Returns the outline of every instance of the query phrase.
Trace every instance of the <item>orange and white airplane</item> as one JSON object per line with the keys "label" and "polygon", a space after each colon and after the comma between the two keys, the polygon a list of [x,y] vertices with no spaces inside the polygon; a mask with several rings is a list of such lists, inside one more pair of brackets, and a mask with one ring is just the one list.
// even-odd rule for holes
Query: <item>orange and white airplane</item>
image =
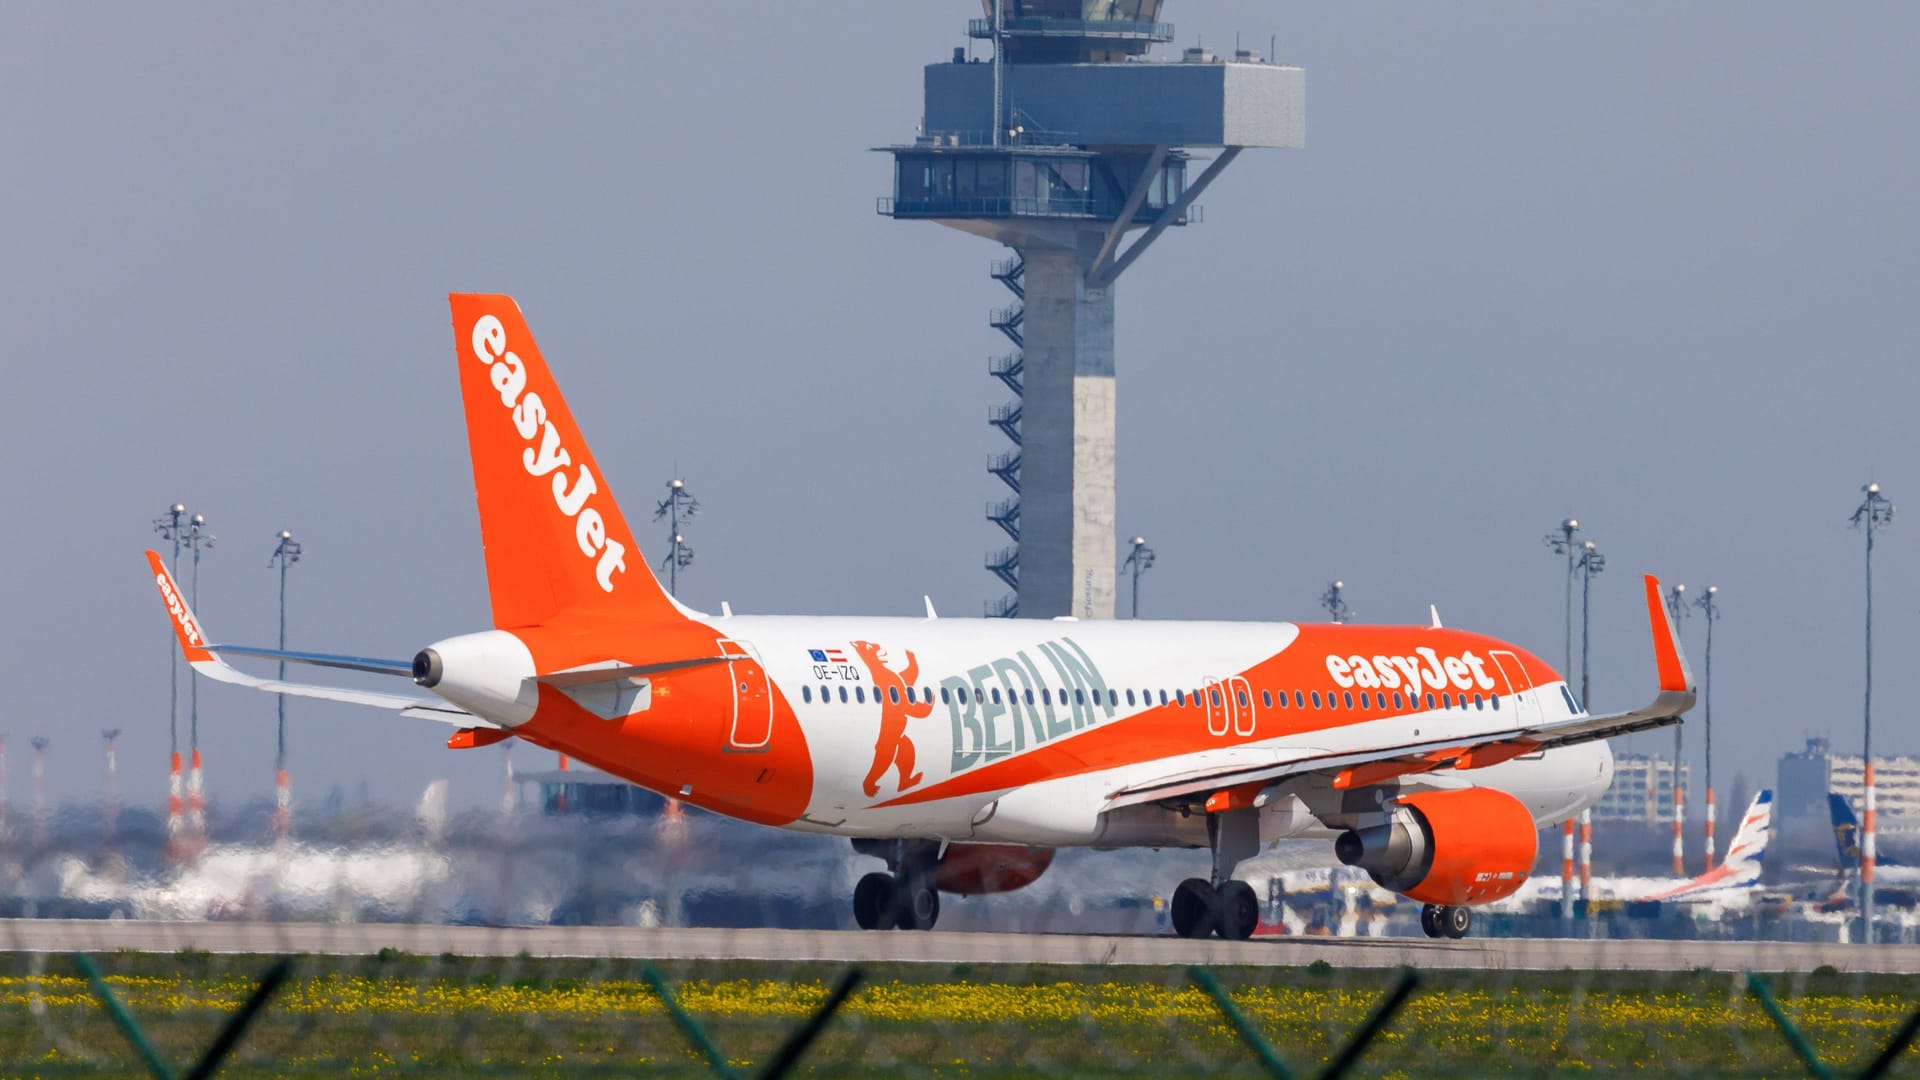
{"label": "orange and white airplane", "polygon": [[[683,607],[659,586],[512,298],[456,293],[451,305],[494,627],[432,643],[409,662],[209,644],[157,554],[148,560],[188,660],[199,674],[267,691],[366,704],[454,724],[453,749],[519,738],[719,814],[794,830],[841,835],[888,867],[859,881],[852,903],[860,927],[931,928],[940,896],[1015,890],[1044,873],[1057,846],[1211,848],[1212,876],[1180,882],[1170,912],[1180,935],[1248,938],[1259,904],[1234,869],[1267,842],[1293,836],[1333,837],[1339,860],[1366,869],[1382,887],[1422,902],[1429,935],[1465,935],[1473,906],[1512,894],[1535,862],[1537,831],[1593,805],[1612,780],[1607,737],[1674,724],[1694,704],[1694,682],[1653,577],[1645,579],[1659,690],[1648,708],[1611,716],[1587,716],[1556,671],[1522,648],[1482,635],[1432,626],[969,619],[917,618],[709,616]],[[227,665],[223,653],[408,677],[432,698],[259,679]]]}

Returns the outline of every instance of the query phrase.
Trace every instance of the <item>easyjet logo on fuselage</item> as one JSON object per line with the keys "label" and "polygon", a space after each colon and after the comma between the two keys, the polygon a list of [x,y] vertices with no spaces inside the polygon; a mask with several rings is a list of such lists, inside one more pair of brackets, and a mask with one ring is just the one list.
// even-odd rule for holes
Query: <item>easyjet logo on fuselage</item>
{"label": "easyjet logo on fuselage", "polygon": [[1468,650],[1457,656],[1441,657],[1433,647],[1421,647],[1414,650],[1414,655],[1327,656],[1326,666],[1330,676],[1343,688],[1405,689],[1412,694],[1424,689],[1493,690],[1496,684],[1485,670],[1485,659]]}
{"label": "easyjet logo on fuselage", "polygon": [[547,408],[537,392],[526,392],[527,374],[523,361],[506,347],[506,331],[496,315],[483,315],[473,326],[471,340],[476,359],[489,366],[489,376],[519,435],[530,443],[521,456],[524,469],[535,478],[553,474],[551,490],[556,507],[574,523],[575,539],[583,556],[596,560],[596,577],[603,592],[614,592],[614,574],[624,573],[624,544],[608,536],[605,518],[590,504],[598,489],[595,477],[583,461],[571,478],[565,470],[573,464],[568,450],[562,446],[560,433],[547,417]]}

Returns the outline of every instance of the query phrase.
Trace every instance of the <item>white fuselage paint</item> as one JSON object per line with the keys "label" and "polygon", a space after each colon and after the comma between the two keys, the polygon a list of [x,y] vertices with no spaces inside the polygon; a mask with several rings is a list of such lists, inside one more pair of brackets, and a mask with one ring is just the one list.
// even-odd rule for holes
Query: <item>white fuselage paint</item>
{"label": "white fuselage paint", "polygon": [[[874,681],[851,643],[865,640],[885,647],[885,666],[898,673],[913,653],[918,694],[933,687],[932,713],[905,722],[923,778],[909,793],[1160,706],[1160,693],[1190,695],[1283,653],[1301,633],[1295,624],[734,616],[711,620],[712,625],[755,654],[797,717],[813,764],[814,784],[808,808],[794,829],[849,836],[975,839],[1061,846],[1205,845],[1204,818],[1141,805],[1106,814],[1110,797],[1121,789],[1225,764],[1274,763],[1444,738],[1511,731],[1522,714],[1535,723],[1569,716],[1562,680],[1504,697],[1504,707],[1464,703],[1348,724],[1341,709],[1265,708],[1260,691],[1333,689],[1314,675],[1321,663],[1293,665],[1303,685],[1250,687],[1250,713],[1228,719],[1193,706],[1164,709],[1166,723],[1191,725],[1190,749],[1066,777],[890,807],[881,805],[900,795],[897,773],[883,775],[877,797],[866,796],[861,784],[875,755],[882,708],[872,697]],[[1477,770],[1435,772],[1401,780],[1409,788],[1497,787],[1519,799],[1542,827],[1565,819],[1594,804],[1612,781],[1612,754],[1604,741],[1533,754]],[[1281,788],[1274,790],[1262,817],[1263,837],[1333,835]],[[1469,647],[1455,641],[1437,663],[1450,681],[1486,688],[1499,669],[1481,656],[1446,664]],[[1097,706],[1075,703],[1074,692],[1117,691]],[[987,701],[960,706],[955,687],[987,691]],[[1054,700],[1066,689],[1067,704],[1041,704],[1041,688]],[[1487,640],[1475,636],[1470,648],[1484,652]],[[829,654],[829,663],[813,659],[815,649]],[[1433,630],[1438,646],[1451,631]],[[1422,649],[1421,667],[1434,668]]]}

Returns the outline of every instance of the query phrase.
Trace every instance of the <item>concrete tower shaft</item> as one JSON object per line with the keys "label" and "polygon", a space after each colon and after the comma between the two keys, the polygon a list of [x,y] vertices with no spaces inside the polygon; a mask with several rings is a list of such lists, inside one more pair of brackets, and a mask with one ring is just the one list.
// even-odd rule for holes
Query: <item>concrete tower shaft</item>
{"label": "concrete tower shaft", "polygon": [[[1015,546],[990,557],[986,566],[1018,591],[994,612],[1032,617],[1112,618],[1117,564],[1115,441],[1115,281],[1166,229],[1198,221],[1194,200],[1243,148],[1304,146],[1304,73],[1240,51],[1230,62],[1194,48],[1175,62],[1147,62],[1149,48],[1173,40],[1173,26],[1158,21],[1162,0],[983,0],[987,17],[970,22],[969,35],[993,43],[991,63],[973,62],[957,49],[951,62],[927,66],[922,131],[914,143],[883,148],[895,158],[894,193],[880,200],[879,212],[897,218],[930,220],[1004,244],[1019,253],[994,273],[1022,302],[992,320],[1022,351],[989,366],[1020,398],[989,417],[1016,445],[989,465],[1016,497],[988,507],[988,517],[1014,537]],[[1187,178],[1190,146],[1221,151],[1196,179]],[[1146,230],[1126,245],[1127,232]]]}

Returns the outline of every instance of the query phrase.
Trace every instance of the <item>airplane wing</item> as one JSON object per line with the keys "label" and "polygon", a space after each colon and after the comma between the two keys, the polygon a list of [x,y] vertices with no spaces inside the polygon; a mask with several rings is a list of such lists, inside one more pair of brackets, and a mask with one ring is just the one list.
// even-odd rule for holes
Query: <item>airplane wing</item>
{"label": "airplane wing", "polygon": [[1273,749],[1226,750],[1207,767],[1158,778],[1113,792],[1104,809],[1204,795],[1236,788],[1270,785],[1281,780],[1312,773],[1330,774],[1335,789],[1366,786],[1401,776],[1440,770],[1481,768],[1540,750],[1604,739],[1676,724],[1695,702],[1696,684],[1660,594],[1659,580],[1648,574],[1644,579],[1658,675],[1658,694],[1648,706],[1628,712],[1595,717],[1584,717],[1447,739],[1436,739],[1275,762]]}
{"label": "airplane wing", "polygon": [[145,553],[185,658],[195,672],[215,680],[274,693],[398,710],[402,716],[440,721],[464,727],[493,727],[485,721],[435,698],[290,682],[251,676],[228,665],[219,654],[223,651],[261,658],[394,675],[411,675],[411,662],[238,647],[208,644],[194,615],[157,552],[149,550]]}

